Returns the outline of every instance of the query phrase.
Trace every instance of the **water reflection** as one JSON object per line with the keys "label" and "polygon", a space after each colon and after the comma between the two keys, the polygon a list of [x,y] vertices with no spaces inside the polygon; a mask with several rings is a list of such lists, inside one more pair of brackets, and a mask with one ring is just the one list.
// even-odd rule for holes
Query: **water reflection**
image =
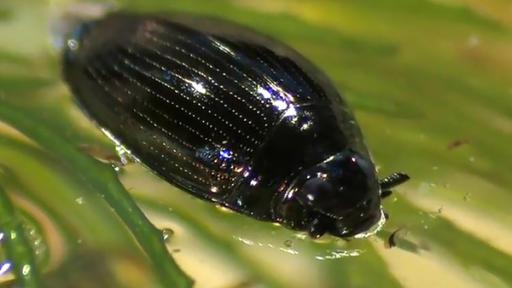
{"label": "water reflection", "polygon": [[[10,279],[12,275],[11,273],[12,269],[12,263],[10,260],[4,259],[0,261],[0,283],[3,282],[3,278]],[[3,251],[2,247],[3,241],[5,238],[5,234],[4,232],[0,232],[0,259],[3,255]]]}
{"label": "water reflection", "polygon": [[3,261],[5,262],[0,263],[0,277],[6,275],[4,274],[10,273],[12,266],[11,262],[7,260]]}
{"label": "water reflection", "polygon": [[363,251],[358,249],[348,250],[343,250],[338,250],[332,251],[328,251],[327,250],[328,254],[321,256],[322,255],[316,256],[315,255],[315,259],[323,261],[324,260],[331,260],[343,258],[348,257],[352,257],[359,256],[361,255]]}
{"label": "water reflection", "polygon": [[[278,251],[293,255],[297,255],[302,254],[302,256],[311,254],[313,252],[307,247],[301,247],[301,243],[297,243],[292,247],[293,240],[288,239],[283,242],[284,247],[278,244],[274,244],[272,240],[267,239],[263,240],[256,240],[238,235],[233,235],[232,238],[248,246],[252,246],[269,248]],[[343,258],[360,256],[364,251],[360,249],[328,249],[326,245],[326,249],[315,249],[316,251],[311,255],[314,259],[323,261],[326,260],[331,260]],[[307,246],[312,240],[307,237],[302,237],[304,234],[296,234],[298,240],[304,240],[303,244]],[[333,247],[331,243],[327,243],[328,247]]]}

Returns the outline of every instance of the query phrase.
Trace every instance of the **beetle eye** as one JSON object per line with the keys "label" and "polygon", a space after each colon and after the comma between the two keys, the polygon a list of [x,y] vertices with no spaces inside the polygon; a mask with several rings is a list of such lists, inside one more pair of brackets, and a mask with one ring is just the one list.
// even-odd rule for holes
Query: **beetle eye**
{"label": "beetle eye", "polygon": [[357,205],[357,201],[354,201],[350,194],[352,192],[345,189],[347,187],[335,185],[338,183],[332,183],[338,181],[329,181],[328,177],[326,178],[314,178],[306,181],[302,189],[302,193],[297,194],[299,201],[315,210],[336,218],[341,217],[355,205]]}
{"label": "beetle eye", "polygon": [[302,202],[310,206],[326,206],[322,203],[328,200],[335,195],[333,188],[328,182],[321,178],[314,178],[309,180],[305,183],[303,188],[304,194],[304,198]]}

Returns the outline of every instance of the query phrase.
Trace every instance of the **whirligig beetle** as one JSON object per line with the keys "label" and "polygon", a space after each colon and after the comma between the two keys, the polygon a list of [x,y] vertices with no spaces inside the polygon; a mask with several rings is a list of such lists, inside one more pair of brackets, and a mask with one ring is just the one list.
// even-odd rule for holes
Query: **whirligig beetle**
{"label": "whirligig beetle", "polygon": [[100,19],[80,24],[69,37],[63,56],[63,75],[82,109],[115,141],[162,178],[195,196],[263,221],[277,222],[291,229],[305,231],[315,238],[327,233],[340,237],[359,235],[385,221],[380,199],[390,194],[390,189],[408,179],[407,175],[397,172],[380,182],[359,128],[351,112],[327,77],[309,62],[289,47],[235,24],[213,19],[180,15],[169,16],[122,13],[117,12]]}

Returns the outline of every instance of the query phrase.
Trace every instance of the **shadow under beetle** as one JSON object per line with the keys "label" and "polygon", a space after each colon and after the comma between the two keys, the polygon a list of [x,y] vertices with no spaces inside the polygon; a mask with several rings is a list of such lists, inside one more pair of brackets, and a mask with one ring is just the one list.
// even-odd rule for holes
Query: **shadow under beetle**
{"label": "shadow under beetle", "polygon": [[185,15],[172,16],[113,13],[104,18],[79,24],[68,38],[63,57],[63,74],[82,109],[119,145],[161,177],[191,194],[260,220],[276,222],[292,229],[305,231],[315,238],[327,233],[341,237],[359,235],[384,220],[380,199],[390,194],[390,189],[408,179],[408,175],[396,173],[379,182],[375,168],[353,115],[335,88],[323,73],[292,49],[246,28],[224,21]]}

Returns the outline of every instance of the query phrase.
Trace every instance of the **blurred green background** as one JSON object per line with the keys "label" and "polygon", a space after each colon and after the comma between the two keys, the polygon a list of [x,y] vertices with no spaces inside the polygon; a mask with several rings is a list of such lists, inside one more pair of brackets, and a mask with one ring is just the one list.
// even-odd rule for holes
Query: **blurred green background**
{"label": "blurred green background", "polygon": [[[114,155],[113,144],[78,110],[60,76],[59,52],[55,47],[55,26],[61,14],[77,11],[91,13],[98,7],[65,1],[0,1],[0,287],[14,287],[14,274],[23,287],[186,287],[180,268],[200,287],[512,287],[512,176],[512,2],[507,0],[352,0],[210,0],[166,1],[148,0],[108,2],[105,6],[140,11],[183,11],[219,17],[246,25],[289,44],[310,59],[330,76],[354,110],[382,176],[395,171],[405,171],[413,177],[383,204],[391,217],[379,234],[368,239],[348,241],[326,237],[316,241],[280,227],[234,214],[194,198],[157,178],[138,164],[131,164],[117,172],[108,164],[88,155]],[[135,209],[130,196],[135,200],[158,230],[154,229]],[[396,247],[389,249],[388,239],[394,231]],[[167,256],[166,247],[178,266]]]}

